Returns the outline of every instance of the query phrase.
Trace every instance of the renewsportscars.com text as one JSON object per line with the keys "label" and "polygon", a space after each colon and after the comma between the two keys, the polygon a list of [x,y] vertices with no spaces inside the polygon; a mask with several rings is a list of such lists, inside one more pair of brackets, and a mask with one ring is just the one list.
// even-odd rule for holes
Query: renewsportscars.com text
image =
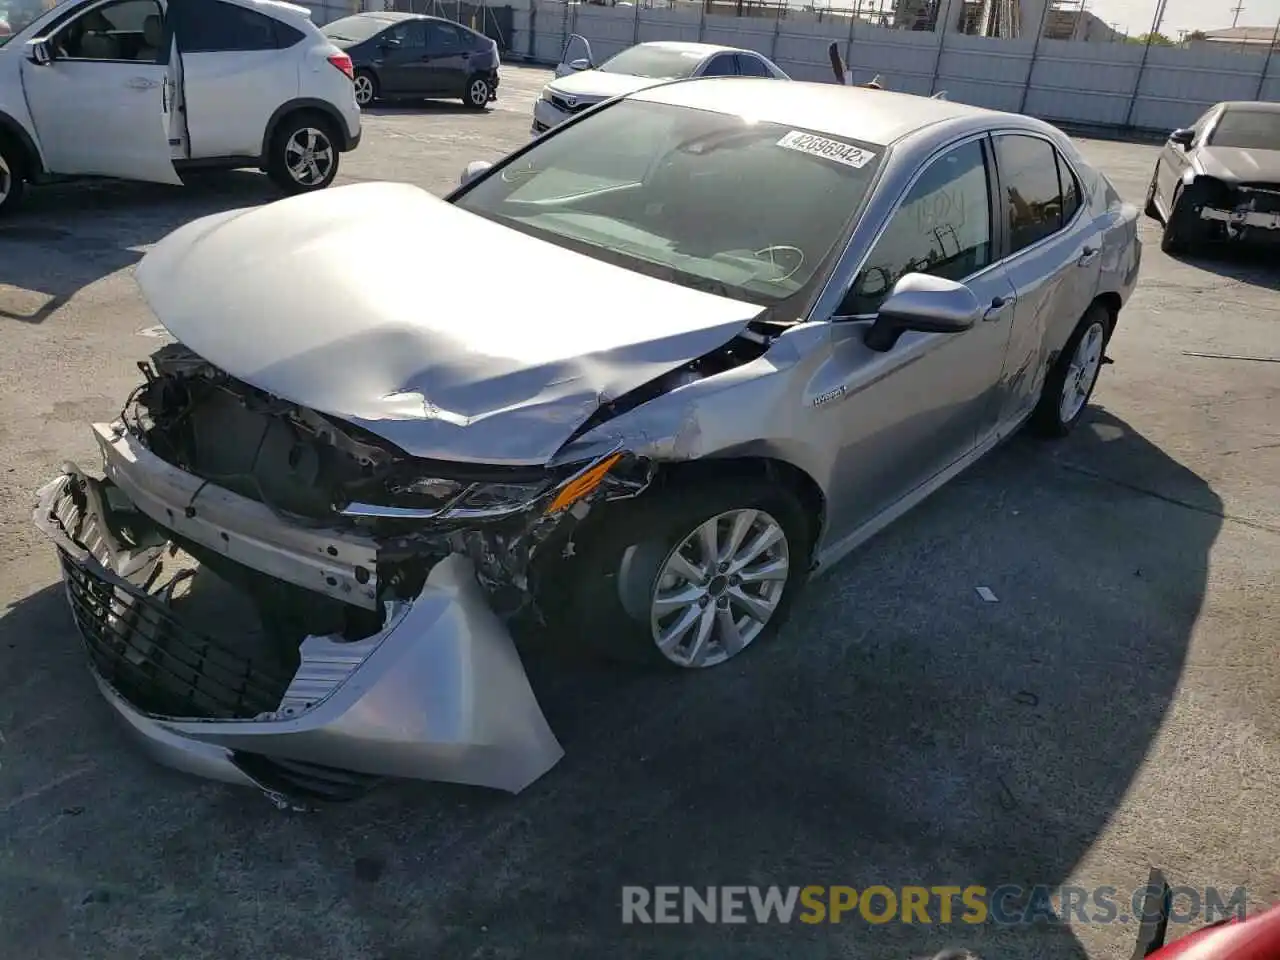
{"label": "renewsportscars.com text", "polygon": [[[838,923],[842,922],[944,924],[1131,923],[1157,919],[1143,916],[1152,890],[1145,886],[1127,892],[1108,886],[1091,888],[1072,886],[908,886],[898,888],[807,885],[786,887],[735,886],[705,887],[673,886],[626,886],[622,888],[622,923],[627,924],[739,924]],[[1247,902],[1247,891],[1240,886],[1226,893],[1215,888],[1173,887],[1170,920],[1175,923],[1211,922],[1232,916],[1243,918]]]}

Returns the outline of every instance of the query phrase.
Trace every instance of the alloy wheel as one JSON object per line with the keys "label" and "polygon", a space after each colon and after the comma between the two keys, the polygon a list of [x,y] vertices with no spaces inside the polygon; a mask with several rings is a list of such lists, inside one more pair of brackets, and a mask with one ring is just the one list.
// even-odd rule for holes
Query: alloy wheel
{"label": "alloy wheel", "polygon": [[722,513],[705,521],[677,544],[659,568],[650,602],[651,638],[661,654],[674,665],[690,668],[714,667],[740,652],[760,635],[779,607],[789,577],[789,546],[783,526],[767,512],[753,509],[739,509]]}
{"label": "alloy wheel", "polygon": [[1095,320],[1086,330],[1078,342],[1065,378],[1060,400],[1059,417],[1063,424],[1070,424],[1084,407],[1097,379],[1101,364],[1105,335],[1102,323]]}
{"label": "alloy wheel", "polygon": [[471,104],[477,107],[482,107],[487,104],[489,92],[488,84],[483,79],[476,79],[471,82],[468,89],[468,97]]}
{"label": "alloy wheel", "polygon": [[322,183],[331,170],[334,159],[333,147],[325,132],[315,127],[305,127],[296,131],[287,142],[285,148],[285,164],[291,177],[299,184],[305,186],[312,186]]}
{"label": "alloy wheel", "polygon": [[358,74],[354,79],[354,91],[357,104],[363,108],[372,102],[374,98],[374,89],[372,79],[366,75],[362,74]]}
{"label": "alloy wheel", "polygon": [[2,205],[8,197],[13,187],[13,176],[12,171],[4,155],[0,153],[0,205]]}

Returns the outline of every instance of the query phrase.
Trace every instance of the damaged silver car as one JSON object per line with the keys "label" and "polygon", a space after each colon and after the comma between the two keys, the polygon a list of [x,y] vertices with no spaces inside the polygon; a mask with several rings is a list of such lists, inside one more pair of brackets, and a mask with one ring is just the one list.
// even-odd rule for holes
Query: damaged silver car
{"label": "damaged silver car", "polygon": [[520,791],[562,756],[526,677],[508,625],[526,619],[606,654],[680,668],[712,668],[777,630],[802,585],[1029,421],[1042,435],[1063,436],[1080,420],[1139,266],[1135,212],[1058,130],[1037,121],[924,98],[834,85],[700,79],[649,89],[590,110],[492,166],[474,163],[445,200],[406,184],[363,184],[200,219],[161,240],[136,270],[145,298],[173,339],[141,365],[143,379],[115,422],[94,425],[104,477],[69,466],[38,493],[35,521],[57,544],[73,612],[102,694],[158,759],[192,772],[259,787],[282,800],[353,797],[381,778],[423,778]]}
{"label": "damaged silver car", "polygon": [[1274,102],[1242,101],[1218,103],[1203,114],[1192,127],[1174,130],[1157,159],[1146,201],[1145,213],[1162,224],[1161,249],[1170,254],[1189,253],[1214,242],[1269,244],[1280,242],[1280,104]]}

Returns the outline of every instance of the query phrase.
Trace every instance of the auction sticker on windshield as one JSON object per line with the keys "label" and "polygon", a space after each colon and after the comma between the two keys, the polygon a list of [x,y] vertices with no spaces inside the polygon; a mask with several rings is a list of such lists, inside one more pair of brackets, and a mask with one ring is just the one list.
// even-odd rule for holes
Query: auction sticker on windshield
{"label": "auction sticker on windshield", "polygon": [[860,169],[876,158],[875,154],[854,145],[800,131],[791,131],[777,142],[778,146],[837,162]]}

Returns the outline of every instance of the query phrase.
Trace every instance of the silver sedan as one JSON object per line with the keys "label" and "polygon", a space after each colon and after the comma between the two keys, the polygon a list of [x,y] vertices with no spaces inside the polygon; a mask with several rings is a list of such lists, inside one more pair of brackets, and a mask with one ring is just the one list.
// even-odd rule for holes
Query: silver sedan
{"label": "silver sedan", "polygon": [[[504,624],[523,616],[608,654],[683,669],[714,668],[775,633],[811,575],[825,569],[1021,428],[1060,438],[1080,422],[1141,263],[1135,210],[1057,129],[1033,119],[879,90],[737,78],[661,84],[588,110],[495,164],[472,163],[458,191],[441,200],[407,184],[367,183],[193,221],[157,244],[136,270],[143,294],[174,341],[156,352],[118,422],[94,425],[106,477],[69,467],[40,491],[35,520],[59,547],[73,610],[103,695],[141,741],[165,763],[287,796],[349,796],[382,775],[458,781],[518,791],[561,757]],[[413,238],[354,268],[349,253],[371,238],[411,230]]]}

